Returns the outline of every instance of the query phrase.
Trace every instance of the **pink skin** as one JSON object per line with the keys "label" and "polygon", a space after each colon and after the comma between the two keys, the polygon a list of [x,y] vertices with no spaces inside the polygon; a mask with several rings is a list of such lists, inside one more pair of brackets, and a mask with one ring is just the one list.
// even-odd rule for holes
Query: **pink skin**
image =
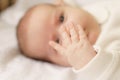
{"label": "pink skin", "polygon": [[22,44],[24,51],[25,53],[26,51],[26,55],[31,56],[29,57],[45,60],[59,65],[66,66],[71,66],[67,59],[64,55],[62,55],[52,47],[49,44],[50,41],[60,42],[60,44],[65,45],[61,43],[62,41],[61,37],[61,33],[59,33],[61,26],[65,25],[71,22],[74,24],[82,25],[81,26],[81,28],[85,31],[85,35],[86,35],[89,42],[90,42],[92,46],[96,41],[100,32],[100,30],[99,26],[97,22],[92,15],[80,8],[74,7],[73,7],[62,2],[59,3],[50,5],[44,4],[36,6],[29,11],[25,16],[22,21],[21,25],[26,26],[28,26],[23,28],[22,29],[25,37],[23,38],[22,43],[24,44]]}
{"label": "pink skin", "polygon": [[96,54],[96,52],[93,47],[88,40],[86,35],[81,26],[77,25],[76,25],[69,23],[70,24],[66,26],[62,26],[62,28],[60,29],[62,40],[62,44],[57,43],[54,41],[50,41],[49,43],[51,46],[52,47],[59,53],[66,57],[68,61],[69,64],[76,69],[80,69],[86,65]]}

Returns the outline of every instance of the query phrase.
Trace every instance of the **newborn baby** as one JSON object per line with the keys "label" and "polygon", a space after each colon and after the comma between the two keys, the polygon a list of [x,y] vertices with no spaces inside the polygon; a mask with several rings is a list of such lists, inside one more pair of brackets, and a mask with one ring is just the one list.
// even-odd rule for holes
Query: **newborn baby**
{"label": "newborn baby", "polygon": [[86,65],[96,54],[96,52],[93,47],[100,33],[100,28],[97,21],[94,18],[91,14],[81,8],[80,8],[73,6],[70,5],[61,0],[58,1],[54,3],[56,4],[40,4],[36,6],[35,6],[28,11],[27,12],[21,20],[18,25],[17,30],[17,35],[19,47],[22,53],[27,56],[34,59],[47,61],[53,63],[63,66],[71,66],[77,69],[79,69]]}

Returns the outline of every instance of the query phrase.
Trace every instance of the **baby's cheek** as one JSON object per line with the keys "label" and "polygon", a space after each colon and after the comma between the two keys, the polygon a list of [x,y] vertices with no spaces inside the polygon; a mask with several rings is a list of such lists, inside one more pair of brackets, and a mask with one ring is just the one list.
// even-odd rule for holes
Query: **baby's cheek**
{"label": "baby's cheek", "polygon": [[94,45],[98,37],[98,35],[94,33],[90,33],[88,36],[88,39],[92,45]]}

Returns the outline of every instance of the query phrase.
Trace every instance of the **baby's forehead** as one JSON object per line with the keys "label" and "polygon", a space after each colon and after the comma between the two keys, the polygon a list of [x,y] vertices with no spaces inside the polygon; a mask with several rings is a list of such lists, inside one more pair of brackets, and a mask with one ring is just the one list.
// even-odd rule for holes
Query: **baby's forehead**
{"label": "baby's forehead", "polygon": [[49,12],[49,15],[51,11],[54,10],[54,9],[56,6],[52,4],[40,4],[38,5],[37,5],[29,9],[26,13],[24,17],[25,18],[27,19],[25,20],[30,19],[35,17],[33,16],[42,16],[40,17],[46,16]]}
{"label": "baby's forehead", "polygon": [[30,10],[34,11],[33,12],[39,9],[39,10],[43,10],[51,8],[55,8],[57,6],[53,4],[43,3],[45,4],[39,4],[31,8]]}
{"label": "baby's forehead", "polygon": [[[55,8],[54,5],[50,4],[40,4],[36,6],[35,6],[28,11],[25,16],[26,19],[24,20],[27,20],[30,24],[32,20],[34,23],[35,20],[39,20],[39,22],[42,21],[42,22],[47,20],[52,21],[50,19],[54,18],[53,17],[51,17],[55,15],[53,14],[55,10],[56,6]],[[48,22],[47,21],[47,23],[48,23]]]}
{"label": "baby's forehead", "polygon": [[42,16],[47,16],[42,13],[47,13],[49,11],[46,9],[50,9],[51,7],[51,5],[49,4],[40,4],[38,5],[37,5],[31,8],[27,11],[23,17],[22,22],[27,23],[31,20],[29,19],[34,20],[34,17],[36,16],[40,17],[38,16],[44,17]]}
{"label": "baby's forehead", "polygon": [[40,4],[36,6],[35,6],[28,11],[23,18],[22,22],[22,26],[23,26],[25,27],[21,29],[23,30],[24,28],[24,31],[28,37],[29,34],[30,36],[34,34],[35,32],[37,36],[37,32],[40,36],[40,33],[44,33],[42,32],[45,31],[47,28],[48,30],[48,24],[50,28],[51,21],[52,23],[51,17],[52,19],[51,14],[53,14],[49,12],[51,12],[51,7],[50,8],[49,10],[45,10],[49,8],[48,7],[52,5],[49,4]]}

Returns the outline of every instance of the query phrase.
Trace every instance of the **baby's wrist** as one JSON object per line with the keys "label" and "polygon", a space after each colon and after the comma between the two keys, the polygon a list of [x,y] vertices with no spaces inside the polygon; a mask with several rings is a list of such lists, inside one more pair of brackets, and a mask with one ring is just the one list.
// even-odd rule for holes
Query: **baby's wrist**
{"label": "baby's wrist", "polygon": [[96,56],[97,52],[95,49],[94,52],[93,50],[91,54],[93,55],[86,55],[85,57],[81,59],[82,58],[78,56],[80,55],[76,55],[76,58],[74,55],[72,56],[71,57],[69,61],[69,62],[74,69],[78,70],[84,67],[85,66]]}

